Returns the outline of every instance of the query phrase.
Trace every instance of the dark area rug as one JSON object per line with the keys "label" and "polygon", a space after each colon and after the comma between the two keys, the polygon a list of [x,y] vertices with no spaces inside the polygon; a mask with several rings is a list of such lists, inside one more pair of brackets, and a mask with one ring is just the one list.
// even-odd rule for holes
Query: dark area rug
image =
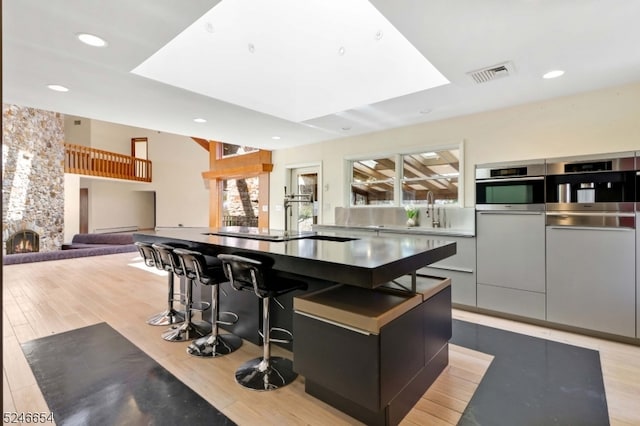
{"label": "dark area rug", "polygon": [[451,343],[496,356],[495,357],[466,409],[458,425],[514,426],[539,425],[609,425],[608,410],[602,375],[599,352],[591,350],[462,321],[454,320]]}
{"label": "dark area rug", "polygon": [[234,423],[106,323],[95,325],[30,341],[23,344],[22,348],[31,367],[46,401],[53,414],[58,425],[176,425],[180,424],[199,425],[234,425]]}

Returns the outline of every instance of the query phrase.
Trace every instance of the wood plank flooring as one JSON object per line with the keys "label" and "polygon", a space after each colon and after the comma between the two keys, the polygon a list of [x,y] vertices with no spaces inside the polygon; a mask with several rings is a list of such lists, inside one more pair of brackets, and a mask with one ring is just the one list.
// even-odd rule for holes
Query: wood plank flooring
{"label": "wood plank flooring", "polygon": [[[215,359],[198,359],[188,356],[185,351],[186,343],[169,343],[159,337],[164,328],[147,326],[145,319],[165,306],[166,277],[144,266],[136,252],[114,255],[7,266],[3,268],[3,307],[2,314],[3,336],[3,412],[49,411],[19,344],[32,339],[105,321],[239,425],[269,424],[312,425],[350,425],[359,423],[343,413],[304,393],[304,378],[300,377],[291,385],[276,392],[258,393],[244,389],[234,382],[233,370],[245,360],[261,355],[261,348],[246,341],[241,349],[228,356]],[[640,347],[607,341],[462,311],[454,310],[454,318],[600,350],[611,423],[615,425],[640,424]],[[492,356],[450,344],[450,364],[434,384],[402,422],[406,425],[447,425],[456,424],[492,360]],[[292,356],[279,348],[275,348],[274,354]]]}

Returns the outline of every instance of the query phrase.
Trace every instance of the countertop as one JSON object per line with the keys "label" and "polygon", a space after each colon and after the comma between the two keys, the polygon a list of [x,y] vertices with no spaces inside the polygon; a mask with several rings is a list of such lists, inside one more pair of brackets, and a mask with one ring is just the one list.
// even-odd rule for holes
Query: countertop
{"label": "countertop", "polygon": [[[133,234],[134,241],[159,242],[178,241],[205,254],[214,255],[221,253],[252,253],[267,256],[274,260],[273,268],[277,271],[368,288],[375,288],[391,280],[453,255],[456,253],[456,243],[443,239],[417,239],[404,236],[360,237],[347,241],[328,241],[305,238],[283,241],[269,241],[217,235],[210,235],[219,232],[218,228],[167,228],[154,231],[138,232]],[[318,236],[335,236],[334,232],[317,232]]]}
{"label": "countertop", "polygon": [[350,230],[368,231],[375,232],[384,233],[426,235],[462,237],[475,237],[474,230],[466,228],[436,228],[422,227],[418,226],[414,227],[391,225],[314,225],[314,229],[321,231],[330,231],[343,232]]}

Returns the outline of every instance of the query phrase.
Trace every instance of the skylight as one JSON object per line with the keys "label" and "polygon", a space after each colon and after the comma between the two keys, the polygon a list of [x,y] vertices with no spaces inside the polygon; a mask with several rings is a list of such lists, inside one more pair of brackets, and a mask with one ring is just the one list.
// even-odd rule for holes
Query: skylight
{"label": "skylight", "polygon": [[132,71],[138,75],[213,98],[295,122],[300,122],[447,84],[448,80],[367,0],[334,1],[318,0],[276,0],[267,2],[250,0],[223,0]]}

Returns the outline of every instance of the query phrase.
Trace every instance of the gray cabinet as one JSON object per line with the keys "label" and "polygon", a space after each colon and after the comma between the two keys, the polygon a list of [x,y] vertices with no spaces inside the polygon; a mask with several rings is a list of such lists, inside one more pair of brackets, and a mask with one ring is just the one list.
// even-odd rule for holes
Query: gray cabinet
{"label": "gray cabinet", "polygon": [[476,216],[477,270],[477,303],[478,307],[539,319],[545,319],[545,218],[542,212],[479,211]]}
{"label": "gray cabinet", "polygon": [[[452,302],[459,305],[476,306],[476,245],[475,238],[471,237],[445,236],[438,236],[438,238],[456,242],[457,248],[457,253],[453,256],[432,264],[425,268],[421,268],[418,272],[422,274],[440,276],[445,276],[451,278],[452,286]],[[428,238],[437,238],[434,236],[428,236]]]}
{"label": "gray cabinet", "polygon": [[[640,262],[639,258],[640,250],[640,230],[636,229],[636,260],[635,258],[636,266],[636,323],[636,337],[640,339]],[[636,215],[636,227],[637,227],[640,222],[640,211]]]}
{"label": "gray cabinet", "polygon": [[546,231],[547,239],[547,321],[625,336],[636,337],[636,309],[635,230],[628,228],[601,228],[548,226]]}

